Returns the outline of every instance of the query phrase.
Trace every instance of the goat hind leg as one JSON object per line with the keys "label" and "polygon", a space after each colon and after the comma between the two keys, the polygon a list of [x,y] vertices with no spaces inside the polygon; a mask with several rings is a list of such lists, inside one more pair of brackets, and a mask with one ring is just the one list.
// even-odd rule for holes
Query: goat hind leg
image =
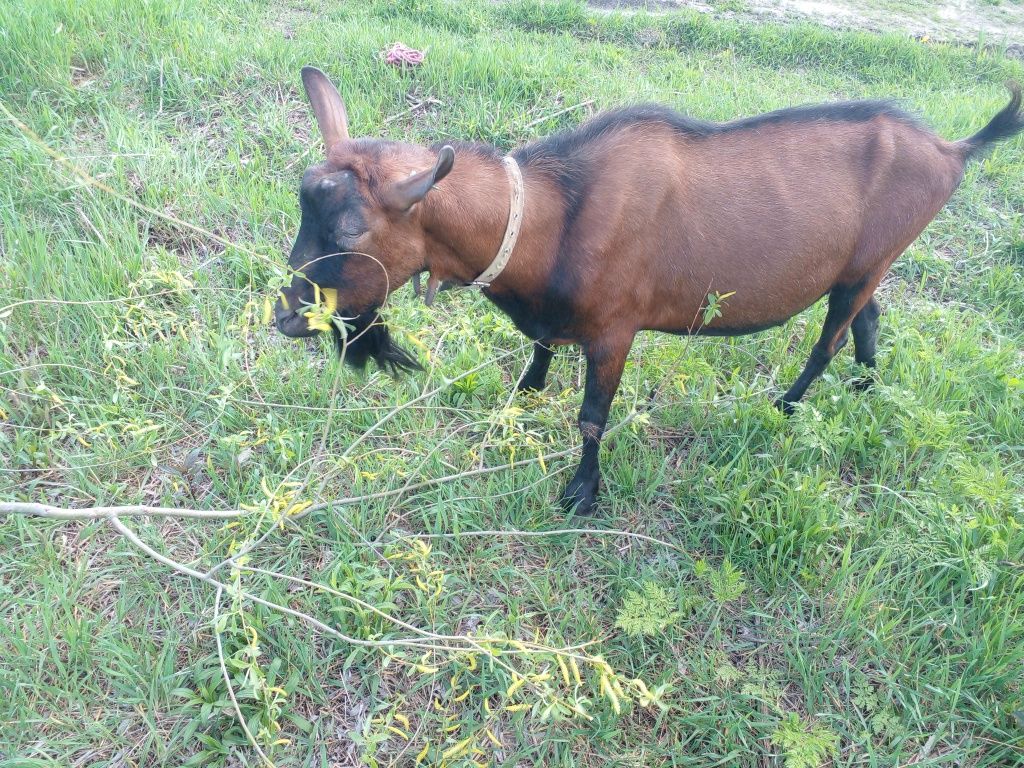
{"label": "goat hind leg", "polygon": [[864,302],[871,296],[870,292],[863,298],[862,286],[848,287],[836,286],[829,294],[828,310],[821,334],[801,374],[789,389],[775,404],[788,416],[794,411],[794,404],[802,398],[810,384],[819,377],[832,359],[847,342],[850,324]]}
{"label": "goat hind leg", "polygon": [[871,387],[875,380],[874,371],[876,364],[876,350],[879,321],[881,310],[877,300],[872,296],[853,319],[851,327],[855,348],[855,360],[869,369],[864,375],[854,381],[854,386],[860,390],[865,390]]}

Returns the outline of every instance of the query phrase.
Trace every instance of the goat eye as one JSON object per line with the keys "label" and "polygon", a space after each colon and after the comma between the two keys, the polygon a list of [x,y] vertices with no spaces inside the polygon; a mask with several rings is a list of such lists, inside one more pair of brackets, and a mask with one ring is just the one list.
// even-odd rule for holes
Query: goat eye
{"label": "goat eye", "polygon": [[338,242],[357,240],[363,233],[363,228],[358,216],[347,215],[342,217],[337,221],[334,232],[335,238]]}

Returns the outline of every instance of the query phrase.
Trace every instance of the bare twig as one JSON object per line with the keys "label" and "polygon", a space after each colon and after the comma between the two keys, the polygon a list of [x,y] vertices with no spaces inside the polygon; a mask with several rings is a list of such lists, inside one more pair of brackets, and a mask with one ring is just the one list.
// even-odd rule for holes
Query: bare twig
{"label": "bare twig", "polygon": [[[39,503],[21,502],[0,502],[0,515],[15,514],[70,520],[109,519],[113,522],[120,516],[168,516],[205,519],[234,519],[250,513],[245,510],[206,510],[138,505],[112,506],[75,509],[67,509]],[[457,480],[480,476],[535,463],[545,462],[572,454],[578,450],[575,447],[538,456],[517,460],[500,465],[451,474],[394,489],[356,496],[344,497],[315,504],[289,520],[296,521],[314,512],[333,507],[351,505],[411,492]],[[606,438],[631,423],[636,413],[632,413],[605,433]],[[245,552],[240,552],[216,566],[207,574],[200,576],[208,576],[241,556]],[[373,426],[380,426],[388,418],[384,417]]]}
{"label": "bare twig", "polygon": [[527,130],[546,121],[547,120],[561,115],[565,113],[589,106],[595,101],[593,99],[589,99],[579,103],[562,109],[555,112],[544,115],[523,126],[523,130]]}
{"label": "bare twig", "polygon": [[[424,630],[395,617],[356,597],[332,588],[327,585],[274,571],[244,565],[237,568],[241,571],[261,574],[274,578],[281,579],[313,589],[323,591],[352,603],[420,636],[439,642],[447,641],[456,642],[469,642],[476,645],[482,642],[493,643],[504,643],[508,641],[503,638],[496,638],[484,636],[469,637],[460,635],[444,635]],[[520,641],[520,645],[528,650],[521,652],[548,653],[553,652],[569,654],[593,644],[592,642],[559,648],[555,648],[532,642]],[[479,651],[487,652],[480,646]]]}
{"label": "bare twig", "polygon": [[361,639],[349,636],[309,615],[289,607],[272,602],[243,590],[235,590],[228,585],[174,560],[158,552],[144,542],[116,516],[105,518],[114,528],[146,555],[178,572],[217,587],[228,590],[241,598],[293,617],[320,631],[335,637],[347,643],[368,648],[410,647],[425,650],[435,650],[447,652],[462,650],[413,638],[393,638],[377,641]]}
{"label": "bare twig", "polygon": [[432,104],[438,106],[444,106],[444,102],[432,97],[427,97],[422,100],[417,101],[408,108],[400,112],[385,118],[381,123],[386,125],[407,115],[415,112],[423,108],[427,105]]}
{"label": "bare twig", "polygon": [[108,506],[76,509],[61,508],[46,504],[26,502],[0,502],[0,516],[15,514],[65,520],[80,520],[103,519],[119,516],[135,516],[152,517],[156,516],[190,518],[215,520],[232,519],[249,513],[244,510],[206,510],[138,505]]}

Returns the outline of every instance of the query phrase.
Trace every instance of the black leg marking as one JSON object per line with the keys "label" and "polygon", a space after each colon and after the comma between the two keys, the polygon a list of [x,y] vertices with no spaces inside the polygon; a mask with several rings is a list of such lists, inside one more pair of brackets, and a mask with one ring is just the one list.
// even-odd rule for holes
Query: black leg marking
{"label": "black leg marking", "polygon": [[862,287],[858,286],[853,288],[836,287],[830,292],[828,308],[821,335],[814,347],[802,373],[785,394],[775,403],[788,416],[794,411],[794,404],[802,398],[810,384],[822,373],[832,359],[847,342],[854,302]]}
{"label": "black leg marking", "polygon": [[544,388],[549,367],[554,354],[554,349],[543,342],[534,342],[532,360],[527,370],[516,386],[517,391],[538,391]]}
{"label": "black leg marking", "polygon": [[582,457],[576,472],[563,491],[561,501],[564,511],[585,515],[591,513],[598,490],[600,473],[599,460],[599,448],[612,400],[619,385],[625,361],[632,343],[631,337],[616,344],[595,344],[586,346],[587,370],[584,398],[579,417],[579,426],[583,440]]}
{"label": "black leg marking", "polygon": [[[876,352],[877,338],[881,309],[876,299],[872,297],[856,315],[851,325],[855,348],[855,360],[870,369],[876,368]],[[858,390],[865,390],[871,387],[875,379],[873,370],[869,370],[865,375],[855,380],[854,385]]]}

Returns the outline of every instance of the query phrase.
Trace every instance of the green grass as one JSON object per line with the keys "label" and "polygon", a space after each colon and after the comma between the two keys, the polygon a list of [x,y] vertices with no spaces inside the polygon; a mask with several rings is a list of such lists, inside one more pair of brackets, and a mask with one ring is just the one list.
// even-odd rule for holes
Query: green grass
{"label": "green grass", "polygon": [[[653,407],[607,441],[599,516],[567,524],[635,531],[672,543],[574,533],[522,539],[493,536],[433,540],[429,556],[389,542],[396,534],[566,527],[555,502],[572,460],[537,463],[314,514],[270,536],[249,564],[329,585],[437,633],[500,634],[559,645],[588,641],[623,676],[662,686],[664,710],[628,704],[618,716],[586,669],[592,720],[543,720],[539,712],[484,711],[512,682],[501,668],[437,656],[438,673],[415,670],[419,654],[354,647],[252,604],[226,600],[221,634],[243,712],[260,739],[280,766],[410,765],[429,739],[426,763],[505,766],[1018,765],[1024,757],[1024,364],[1024,141],[1015,140],[971,167],[957,195],[883,282],[879,385],[866,395],[852,391],[853,355],[840,355],[793,418],[782,419],[770,402],[800,371],[825,313],[820,305],[772,332],[725,341],[644,336],[635,347],[610,421],[619,423],[656,389]],[[546,393],[506,403],[530,350],[509,322],[475,293],[446,294],[429,310],[402,289],[387,312],[395,330],[431,350],[432,373],[399,379],[341,371],[325,343],[291,343],[261,323],[263,295],[280,273],[298,221],[297,181],[319,150],[299,87],[298,68],[314,62],[339,81],[355,134],[428,142],[449,136],[511,146],[583,119],[583,109],[537,120],[593,98],[595,108],[653,99],[714,120],[833,98],[898,97],[947,137],[967,136],[1006,102],[1003,79],[1024,79],[1024,66],[993,51],[919,43],[897,36],[710,20],[698,15],[592,15],[576,3],[325,2],[318,5],[170,0],[1,1],[0,94],[5,105],[51,145],[122,194],[245,246],[240,250],[136,209],[63,171],[5,120],[0,132],[0,307],[27,301],[0,315],[0,498],[72,505],[145,502],[208,509],[267,504],[261,485],[310,480],[301,497],[323,500],[383,490],[575,445],[582,365],[577,353],[558,355]],[[213,590],[145,558],[106,525],[13,518],[0,521],[0,766],[259,765],[228,704],[214,640]],[[132,522],[144,540],[177,559],[211,565],[270,524],[258,512],[237,526],[176,520]],[[406,635],[376,615],[276,578],[241,573],[250,593],[305,609],[358,639]],[[501,359],[402,412],[341,460],[353,441],[389,410],[499,355]],[[385,67],[376,53],[396,40],[428,50],[426,64],[411,74]],[[436,571],[440,594],[417,587],[415,575]],[[456,671],[473,692],[458,702],[450,683]],[[408,98],[438,101],[407,114]]]}

